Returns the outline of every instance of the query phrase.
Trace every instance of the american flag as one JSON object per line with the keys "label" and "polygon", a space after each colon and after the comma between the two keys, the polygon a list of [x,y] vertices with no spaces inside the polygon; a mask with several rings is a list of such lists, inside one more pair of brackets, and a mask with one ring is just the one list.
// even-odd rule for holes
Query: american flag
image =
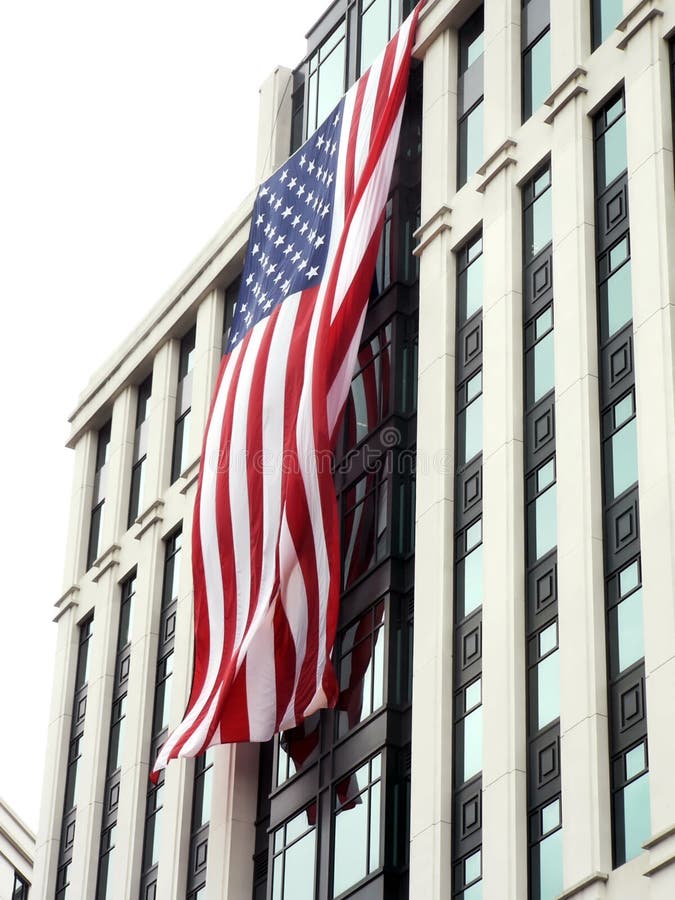
{"label": "american flag", "polygon": [[169,736],[154,765],[153,778],[172,758],[197,756],[211,745],[237,741],[264,741],[280,730],[293,728],[321,708],[335,705],[339,692],[330,658],[336,629],[340,589],[340,547],[336,497],[330,462],[357,355],[373,276],[403,111],[419,5],[368,71],[361,77],[311,138],[259,190],[253,214],[250,240],[230,339],[220,372],[205,435],[194,518],[192,555],[195,616],[195,659],[192,692],[183,720]]}

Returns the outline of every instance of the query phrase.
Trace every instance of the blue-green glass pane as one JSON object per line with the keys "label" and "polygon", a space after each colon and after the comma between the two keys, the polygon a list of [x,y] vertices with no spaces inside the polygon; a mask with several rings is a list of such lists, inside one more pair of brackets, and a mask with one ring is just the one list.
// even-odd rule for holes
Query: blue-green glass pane
{"label": "blue-green glass pane", "polygon": [[556,489],[555,484],[535,500],[535,518],[536,522],[535,541],[535,549],[536,559],[539,559],[556,546],[557,540],[556,501]]}
{"label": "blue-green glass pane", "polygon": [[368,871],[372,872],[380,866],[380,824],[382,783],[380,781],[370,790],[370,803],[371,804],[369,862]]}
{"label": "blue-green glass pane", "polygon": [[482,890],[482,881],[476,883],[470,887],[464,890],[462,896],[463,900],[482,900],[483,895]]}
{"label": "blue-green glass pane", "polygon": [[558,799],[541,810],[541,822],[542,834],[546,835],[560,825],[560,800]]}
{"label": "blue-green glass pane", "polygon": [[536,402],[552,390],[555,382],[554,361],[554,338],[552,330],[534,346],[533,353],[534,357],[533,374],[533,402]]}
{"label": "blue-green glass pane", "polygon": [[463,185],[470,176],[474,174],[483,161],[483,103],[481,102],[460,122],[459,129],[459,187]]}
{"label": "blue-green glass pane", "polygon": [[482,451],[483,433],[483,409],[482,396],[478,396],[460,415],[459,425],[461,438],[460,453],[461,463],[466,463]]}
{"label": "blue-green glass pane", "polygon": [[461,620],[483,604],[483,553],[481,544],[459,562],[457,578],[458,596],[458,615]]}
{"label": "blue-green glass pane", "polygon": [[[334,866],[334,895],[338,895],[365,876],[368,871],[368,792],[359,796],[356,803],[352,808],[338,812],[335,823]],[[287,896],[295,898],[294,893]]]}
{"label": "blue-green glass pane", "polygon": [[610,442],[612,483],[612,500],[618,496],[637,481],[638,476],[636,418],[624,425],[612,438]]}
{"label": "blue-green glass pane", "polygon": [[623,0],[594,0],[595,5],[598,7],[599,17],[599,30],[596,29],[596,43],[602,43],[616,27],[623,15]]}
{"label": "blue-green glass pane", "polygon": [[464,863],[464,883],[470,883],[480,877],[481,873],[481,850],[466,859]]}
{"label": "blue-green glass pane", "polygon": [[540,729],[560,716],[560,671],[559,652],[556,651],[539,663],[537,667],[537,693],[538,727]]}
{"label": "blue-green glass pane", "polygon": [[523,118],[527,119],[540,107],[551,91],[550,58],[551,47],[550,42],[550,31],[547,31],[530,49],[524,56],[523,63],[523,76],[524,80],[523,89]]}
{"label": "blue-green glass pane", "polygon": [[599,189],[602,190],[627,169],[626,138],[626,119],[625,114],[611,126],[598,141],[598,168]]}
{"label": "blue-green glass pane", "polygon": [[362,73],[368,68],[385,46],[389,37],[388,30],[388,19],[389,15],[388,0],[375,0],[362,16],[360,69]]}
{"label": "blue-green glass pane", "polygon": [[632,319],[631,265],[629,261],[623,267],[613,274],[603,286],[601,294],[603,303],[605,304],[606,328],[605,338],[610,338]]}
{"label": "blue-green glass pane", "polygon": [[526,249],[530,259],[551,242],[552,238],[552,190],[547,190],[533,203],[529,210],[529,214],[527,218],[530,222],[530,227],[528,230],[526,220]]}
{"label": "blue-green glass pane", "polygon": [[646,768],[646,760],[645,745],[644,742],[626,753],[625,762],[625,774],[627,779],[633,778]]}
{"label": "blue-green glass pane", "polygon": [[464,748],[463,771],[463,781],[466,781],[481,771],[482,765],[482,706],[478,708],[464,718]]}
{"label": "blue-green glass pane", "polygon": [[645,774],[625,787],[623,791],[623,805],[625,840],[624,845],[625,861],[630,860],[641,853],[643,844],[650,836],[651,829],[650,818],[649,777],[647,772]]}
{"label": "blue-green glass pane", "polygon": [[642,597],[642,591],[638,590],[620,603],[617,608],[617,632],[619,673],[623,671],[636,662],[644,657],[644,643]]}
{"label": "blue-green glass pane", "polygon": [[483,258],[481,254],[469,267],[466,272],[466,309],[464,319],[468,319],[482,307],[483,297]]}
{"label": "blue-green glass pane", "polygon": [[562,892],[563,886],[562,857],[562,829],[560,829],[539,843],[540,882],[540,888],[537,900],[553,900]]}

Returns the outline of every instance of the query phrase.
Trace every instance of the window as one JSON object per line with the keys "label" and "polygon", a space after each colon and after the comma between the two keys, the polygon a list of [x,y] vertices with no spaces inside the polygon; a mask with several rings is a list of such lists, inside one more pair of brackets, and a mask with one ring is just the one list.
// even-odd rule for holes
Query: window
{"label": "window", "polygon": [[616,244],[600,257],[598,264],[600,336],[603,343],[612,338],[627,325],[632,322],[632,298],[629,235],[625,234]]}
{"label": "window", "polygon": [[535,683],[533,687],[532,695],[536,696],[536,730],[540,730],[558,718],[560,714],[560,665],[558,647],[557,622],[553,622],[538,634],[534,642],[533,652],[537,661],[535,668]]}
{"label": "window", "polygon": [[623,93],[607,105],[596,118],[595,123],[596,142],[595,151],[596,192],[601,193],[617,179],[627,168],[625,103]]}
{"label": "window", "polygon": [[306,135],[312,134],[340,100],[345,90],[346,66],[346,32],[344,20],[312,55],[308,61],[306,98],[307,116]]}
{"label": "window", "polygon": [[619,573],[619,592],[618,603],[609,609],[610,661],[610,673],[613,677],[621,674],[644,658],[644,641],[642,595],[639,568],[637,559]]}
{"label": "window", "polygon": [[14,876],[13,892],[12,893],[11,900],[28,900],[29,890],[29,884],[19,873],[15,871]]}
{"label": "window", "polygon": [[108,451],[111,435],[111,421],[108,421],[100,430],[98,434],[94,479],[93,498],[87,555],[87,569],[91,568],[99,555],[99,546],[103,520],[103,511],[105,499],[105,468],[108,456]]}
{"label": "window", "polygon": [[222,350],[222,355],[226,355],[231,333],[231,328],[237,305],[239,291],[241,283],[241,274],[227,288],[225,292],[223,327]]}
{"label": "window", "polygon": [[524,0],[521,27],[522,53],[522,117],[524,122],[540,107],[551,91],[550,59],[551,55],[550,36],[550,15],[549,4],[543,0]]}
{"label": "window", "polygon": [[528,506],[528,546],[531,563],[539,560],[556,547],[557,539],[555,465],[555,460],[550,460],[539,468],[528,480],[528,492],[534,497]]}
{"label": "window", "polygon": [[362,0],[360,47],[360,73],[365,72],[385,46],[400,25],[399,0]]}
{"label": "window", "polygon": [[307,811],[303,811],[275,832],[273,839],[273,854],[272,897],[276,900],[313,900],[316,862],[316,825],[311,822]]}
{"label": "window", "polygon": [[612,405],[602,418],[605,434],[609,436],[604,445],[605,496],[608,504],[638,482],[637,438],[634,397],[632,392]]}
{"label": "window", "polygon": [[643,845],[650,836],[651,832],[648,765],[646,740],[624,752],[614,764],[614,771],[618,789],[614,798],[615,836],[615,850],[616,864],[621,865],[643,852]]}
{"label": "window", "polygon": [[482,535],[482,521],[479,520],[468,528],[462,536],[460,552],[466,553],[457,563],[457,615],[460,620],[469,615],[481,606],[483,602],[483,558]]}
{"label": "window", "polygon": [[337,651],[334,655],[340,692],[337,706],[336,723],[338,738],[345,734],[382,706],[384,702],[384,626],[385,604],[383,599],[373,607],[368,608],[359,618],[341,631],[336,645]]}
{"label": "window", "polygon": [[459,30],[459,80],[458,95],[461,99],[458,108],[458,188],[462,187],[483,161],[483,10],[481,6]]}
{"label": "window", "polygon": [[382,457],[372,465],[372,471],[359,479],[344,492],[343,535],[343,588],[350,587],[379,561],[385,557],[389,548],[389,482],[385,457]]}
{"label": "window", "polygon": [[147,455],[148,427],[147,422],[148,418],[152,384],[152,376],[150,376],[138,387],[137,409],[133,451],[130,498],[127,527],[131,527],[142,510],[145,466]]}
{"label": "window", "polygon": [[188,464],[190,416],[191,410],[192,382],[192,371],[194,363],[196,330],[194,326],[184,337],[181,342],[180,349],[177,396],[176,401],[176,420],[174,434],[171,476],[171,483],[176,481]]}
{"label": "window", "polygon": [[120,614],[118,629],[108,751],[104,791],[96,900],[113,900],[115,879],[112,872],[114,855],[121,773],[123,739],[131,649],[132,600],[135,594],[135,586],[136,578],[134,573],[123,582],[121,590]]}
{"label": "window", "polygon": [[188,900],[197,900],[205,890],[209,829],[209,823],[211,815],[211,808],[214,752],[212,748],[195,759],[194,786],[192,808],[191,831],[188,876]]}
{"label": "window", "polygon": [[551,304],[529,324],[525,331],[526,355],[526,404],[528,409],[537,403],[554,389],[555,379],[554,360],[553,308]]}
{"label": "window", "polygon": [[466,857],[455,866],[454,880],[455,882],[456,896],[464,900],[482,900],[483,895],[482,890],[482,851],[479,849]]}
{"label": "window", "polygon": [[535,842],[531,849],[531,862],[530,866],[532,886],[531,893],[536,900],[553,900],[563,891],[561,808],[560,798],[556,798],[538,811],[533,826]]}
{"label": "window", "polygon": [[[166,539],[163,585],[159,627],[159,640],[155,686],[150,753],[151,766],[167,736],[171,677],[172,673],[177,603],[179,586],[182,534],[180,530]],[[150,900],[155,897],[157,878],[158,852],[160,835],[164,773],[162,769],[156,785],[150,783],[147,794],[145,826],[142,861],[141,898]]]}
{"label": "window", "polygon": [[609,35],[616,27],[621,19],[623,14],[623,4],[622,0],[591,0],[591,17],[592,49],[595,50]]}
{"label": "window", "polygon": [[552,193],[550,189],[551,185],[550,170],[547,163],[546,168],[529,182],[524,191],[525,206],[524,211],[524,253],[526,266],[541,251],[552,242],[552,210],[551,203]]}
{"label": "window", "polygon": [[336,787],[334,801],[334,834],[333,893],[336,897],[380,867],[381,863],[381,827],[382,755],[377,755]]}
{"label": "window", "polygon": [[349,436],[350,446],[355,446],[376,428],[390,414],[392,397],[392,383],[395,376],[391,366],[392,340],[393,324],[390,322],[378,330],[371,338],[362,345],[358,353],[357,366],[353,379],[345,413],[346,429]]}
{"label": "window", "polygon": [[461,465],[465,464],[482,452],[483,444],[483,415],[482,392],[482,372],[479,371],[460,387],[458,394],[457,441],[458,463]]}
{"label": "window", "polygon": [[458,322],[463,324],[478,312],[482,310],[483,294],[483,271],[482,234],[468,243],[459,255],[458,264],[459,268],[458,283]]}

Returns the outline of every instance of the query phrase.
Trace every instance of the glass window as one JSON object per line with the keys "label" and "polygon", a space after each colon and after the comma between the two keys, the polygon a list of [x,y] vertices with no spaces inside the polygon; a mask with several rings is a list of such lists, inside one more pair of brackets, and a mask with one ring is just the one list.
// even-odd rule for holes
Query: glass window
{"label": "glass window", "polygon": [[460,621],[482,605],[483,601],[483,548],[481,544],[466,556],[459,561],[457,569],[458,617]]}
{"label": "glass window", "polygon": [[113,706],[112,720],[109,744],[108,774],[111,774],[119,768],[121,764],[121,754],[124,726],[126,699],[126,695],[118,700]]}
{"label": "glass window", "polygon": [[185,469],[188,462],[188,458],[191,410],[189,410],[175,423],[174,442],[171,477],[172,483],[178,478]]}
{"label": "glass window", "polygon": [[539,559],[555,547],[557,542],[556,497],[556,488],[555,484],[536,499],[530,509],[530,519],[534,510],[533,522],[530,522],[531,536],[531,545],[533,549],[535,560]]}
{"label": "glass window", "polygon": [[273,839],[274,853],[272,880],[272,896],[274,900],[314,900],[314,878],[316,858],[316,828],[308,823],[307,811],[303,811],[286,825],[276,831]]}
{"label": "glass window", "polygon": [[598,191],[602,191],[627,169],[626,132],[626,121],[624,114],[610,126],[598,140],[596,152]]}
{"label": "glass window", "polygon": [[560,667],[559,654],[557,650],[539,662],[537,669],[537,723],[538,729],[542,728],[559,717],[560,713]]}
{"label": "glass window", "polygon": [[[483,298],[483,259],[482,252],[470,261],[469,265],[459,276],[458,288],[459,320],[460,326],[482,308]],[[482,238],[479,238],[479,243],[482,251]]]}
{"label": "glass window", "polygon": [[550,30],[548,30],[523,54],[523,121],[527,120],[542,104],[551,92],[550,57]]}
{"label": "glass window", "polygon": [[543,839],[534,849],[538,854],[540,882],[538,895],[539,900],[553,900],[563,891],[562,850],[562,829],[559,829]]}
{"label": "glass window", "polygon": [[[462,779],[464,783],[482,770],[482,707],[479,706],[462,719],[463,737],[463,751]],[[480,682],[478,682],[479,687],[480,691]]]}
{"label": "glass window", "polygon": [[12,900],[28,900],[28,895],[29,887],[28,882],[23,879],[19,873],[15,871],[14,874],[14,882],[12,896]]}
{"label": "glass window", "polygon": [[609,465],[607,469],[611,482],[608,492],[608,498],[610,502],[636,483],[638,479],[636,418],[633,418],[613,435],[608,443]]}
{"label": "glass window", "polygon": [[158,663],[157,678],[157,685],[155,695],[155,710],[153,726],[153,735],[155,736],[162,732],[168,726],[170,705],[171,689],[171,678],[173,666],[173,650]]}
{"label": "glass window", "polygon": [[593,50],[597,48],[608,36],[616,27],[623,15],[623,0],[592,0],[592,22]]}
{"label": "glass window", "polygon": [[[546,335],[537,341],[533,348],[528,351],[526,359],[526,377],[527,399],[528,408],[548,394],[555,387],[554,338],[552,324],[547,325],[550,329]],[[545,320],[547,324],[550,323],[551,315],[550,308],[535,321],[535,334],[538,338],[543,326],[539,320]]]}
{"label": "glass window", "polygon": [[[550,189],[545,189],[525,211],[525,251],[526,263],[531,260],[545,247],[552,241],[552,193]],[[547,186],[550,186],[550,175],[547,170],[545,174]],[[535,181],[535,192],[537,192],[539,183]]]}
{"label": "glass window", "polygon": [[475,173],[483,161],[483,102],[482,100],[459,122],[458,131],[459,146],[458,159],[459,170],[458,175],[458,187],[464,185],[469,177]]}
{"label": "glass window", "polygon": [[99,553],[100,534],[102,530],[104,501],[103,501],[92,510],[90,528],[87,556],[87,569],[91,568],[98,557]]}
{"label": "glass window", "polygon": [[336,789],[335,808],[334,861],[333,878],[333,895],[337,896],[380,866],[381,800],[381,756],[377,756],[358,770]]}
{"label": "glass window", "polygon": [[391,322],[379,329],[373,337],[362,345],[359,351],[354,375],[345,413],[345,430],[349,447],[355,446],[377,427],[390,412],[392,380],[394,376],[392,369],[391,347],[393,328]]}
{"label": "glass window", "polygon": [[389,38],[389,0],[373,0],[362,14],[361,29],[360,73],[363,73],[368,68],[385,46]]}
{"label": "glass window", "polygon": [[603,329],[602,337],[606,340],[611,337],[632,320],[632,297],[631,274],[631,264],[629,260],[612,274],[600,287],[601,316]]}
{"label": "glass window", "polygon": [[616,647],[612,667],[614,675],[619,674],[644,657],[644,642],[642,596],[642,591],[638,590],[622,601],[610,611],[610,635],[615,635]]}
{"label": "glass window", "polygon": [[112,885],[115,880],[110,878],[111,864],[113,860],[115,845],[114,840],[114,835],[117,825],[113,825],[102,833],[101,840],[101,848],[99,864],[98,880],[96,894],[96,900],[113,900],[114,891],[112,889]]}
{"label": "glass window", "polygon": [[482,451],[483,439],[483,408],[481,390],[482,392],[482,373],[480,372],[468,381],[464,387],[465,397],[468,404],[458,415],[458,425],[459,463],[463,464],[472,459]]}
{"label": "glass window", "polygon": [[339,736],[346,733],[382,706],[384,701],[384,641],[383,634],[385,606],[382,600],[373,608],[368,609],[360,618],[345,629],[341,636],[339,646],[338,673],[340,691],[337,707],[337,723]]}
{"label": "glass window", "polygon": [[647,771],[629,784],[617,795],[616,802],[620,808],[616,811],[618,820],[623,822],[623,838],[617,850],[619,858],[617,862],[621,864],[637,856],[643,852],[643,844],[649,839],[651,832],[649,787],[649,777]]}
{"label": "glass window", "polygon": [[307,133],[311,134],[325,119],[342,97],[345,87],[346,48],[345,35],[345,25],[343,21],[312,56],[308,65],[307,102],[308,112]]}
{"label": "glass window", "polygon": [[144,847],[142,869],[146,871],[158,863],[162,812],[162,797],[164,785],[163,780],[150,789],[148,800],[148,813],[146,821]]}

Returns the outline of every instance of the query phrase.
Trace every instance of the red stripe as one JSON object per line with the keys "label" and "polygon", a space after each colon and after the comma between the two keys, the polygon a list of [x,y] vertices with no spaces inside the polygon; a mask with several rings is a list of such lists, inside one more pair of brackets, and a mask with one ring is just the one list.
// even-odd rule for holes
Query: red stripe
{"label": "red stripe", "polygon": [[353,200],[355,185],[355,158],[357,139],[365,93],[370,72],[367,72],[358,83],[350,127],[345,164],[344,205],[345,210],[349,209]]}

